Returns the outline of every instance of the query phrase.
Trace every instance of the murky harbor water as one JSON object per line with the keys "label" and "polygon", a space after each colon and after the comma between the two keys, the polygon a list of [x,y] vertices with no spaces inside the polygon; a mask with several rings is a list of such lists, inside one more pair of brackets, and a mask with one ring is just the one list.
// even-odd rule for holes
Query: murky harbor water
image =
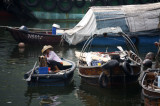
{"label": "murky harbor water", "polygon": [[[141,94],[141,88],[138,84],[127,85],[123,85],[123,87],[116,87],[104,89],[97,87],[88,85],[82,82],[80,77],[78,76],[77,69],[75,70],[74,79],[73,83],[71,85],[64,87],[28,87],[23,77],[26,72],[32,68],[35,62],[41,54],[42,46],[27,45],[24,50],[20,50],[17,46],[18,43],[14,40],[10,34],[0,29],[0,105],[3,106],[41,106],[72,106],[70,105],[81,106],[83,105],[92,106],[143,106],[143,100]],[[75,56],[74,51],[80,51],[82,47],[66,47],[54,46],[55,52],[60,56],[73,61],[77,62],[77,58]],[[156,52],[157,49],[152,45],[139,45],[138,48],[141,56],[144,57],[145,54],[150,51]],[[40,23],[35,25],[27,24],[27,26],[32,27],[46,28],[50,28],[51,24]],[[11,22],[6,24],[5,22],[0,22],[2,26],[3,25],[21,26],[20,23]],[[60,23],[61,26],[69,28],[73,27],[76,23],[67,23],[69,24]],[[92,50],[99,50],[104,51],[106,47],[96,47]],[[109,52],[113,50],[117,47],[108,47]]]}

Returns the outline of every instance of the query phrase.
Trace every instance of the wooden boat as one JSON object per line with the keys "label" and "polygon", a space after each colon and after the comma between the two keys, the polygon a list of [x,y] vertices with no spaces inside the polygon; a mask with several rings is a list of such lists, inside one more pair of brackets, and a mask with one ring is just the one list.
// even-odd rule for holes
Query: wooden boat
{"label": "wooden boat", "polygon": [[[28,84],[28,85],[33,86],[31,85],[38,86],[64,86],[69,84],[73,81],[73,77],[74,71],[76,67],[75,63],[69,60],[64,59],[63,62],[63,70],[61,70],[58,72],[54,73],[50,73],[40,74],[38,73],[38,69],[40,68],[39,66],[35,68],[33,73],[32,74],[32,70],[28,71],[24,76],[24,78],[25,78]],[[29,78],[30,76],[30,80],[27,80]]]}
{"label": "wooden boat", "polygon": [[[22,42],[30,44],[39,44],[37,45],[41,44],[39,45],[49,44],[51,45],[56,44],[60,44],[62,35],[54,35],[52,34],[52,30],[46,29],[37,29],[35,28],[31,29],[29,28],[25,29],[21,29],[17,27],[5,27],[7,31],[9,31],[13,37],[17,42]],[[60,31],[59,33],[63,32],[63,30],[58,30]]]}
{"label": "wooden boat", "polygon": [[87,53],[85,53],[81,54],[80,52],[76,52],[76,56],[80,58],[79,59],[78,64],[79,68],[78,72],[81,77],[82,80],[87,83],[91,85],[94,85],[102,87],[108,87],[116,85],[120,85],[125,84],[132,83],[136,82],[140,73],[141,63],[141,58],[131,51],[117,51],[115,52],[91,52],[90,55],[93,61],[94,60],[101,60],[100,65],[92,66],[88,66],[86,61],[86,57],[88,57]]}
{"label": "wooden boat", "polygon": [[143,73],[143,78],[141,82],[142,89],[142,93],[144,97],[144,103],[146,106],[150,106],[152,105],[156,106],[160,105],[160,87],[158,85],[159,81],[158,83],[158,77],[160,76],[159,72],[160,70],[158,69],[149,69],[144,72]]}
{"label": "wooden boat", "polygon": [[160,104],[160,73],[159,73],[160,71],[159,66],[160,68],[159,62],[159,58],[157,56],[159,55],[159,51],[158,50],[158,54],[156,57],[153,53],[149,52],[146,56],[144,61],[143,62],[143,67],[139,79],[139,83],[142,87],[142,93],[144,97],[144,102],[145,106],[151,106],[151,105],[155,106],[159,106]]}

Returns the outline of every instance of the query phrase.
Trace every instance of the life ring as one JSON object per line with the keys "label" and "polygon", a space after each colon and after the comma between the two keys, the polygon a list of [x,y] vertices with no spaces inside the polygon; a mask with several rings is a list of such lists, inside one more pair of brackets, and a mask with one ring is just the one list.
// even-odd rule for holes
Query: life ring
{"label": "life ring", "polygon": [[91,0],[90,1],[91,6],[95,6],[97,2],[98,1],[100,1],[103,6],[106,6],[108,1],[104,0]]}
{"label": "life ring", "polygon": [[99,86],[103,88],[106,88],[108,85],[108,79],[105,73],[103,72],[102,72],[99,77]]}
{"label": "life ring", "polygon": [[[25,0],[26,4],[29,6],[34,7],[38,5],[40,1],[41,0],[33,0],[35,1],[31,0]],[[44,1],[45,0],[43,0],[43,1]]]}
{"label": "life ring", "polygon": [[[41,5],[43,9],[47,11],[51,11],[55,9],[56,7],[57,1],[55,0],[42,0]],[[48,5],[49,4],[51,5]]]}
{"label": "life ring", "polygon": [[72,9],[73,5],[72,0],[66,0],[68,2],[67,5],[68,6],[63,6],[62,3],[63,5],[65,0],[59,0],[57,2],[58,4],[57,5],[60,11],[61,9],[62,12],[66,12],[66,13],[70,11]]}
{"label": "life ring", "polygon": [[[79,8],[83,7],[85,5],[86,1],[84,0],[80,1],[76,0],[74,0],[75,7],[76,6]],[[79,4],[79,2],[80,2],[80,3]]]}
{"label": "life ring", "polygon": [[122,66],[123,70],[126,75],[133,75],[133,73],[134,75],[133,70],[128,62],[124,61],[126,62],[123,62]]}

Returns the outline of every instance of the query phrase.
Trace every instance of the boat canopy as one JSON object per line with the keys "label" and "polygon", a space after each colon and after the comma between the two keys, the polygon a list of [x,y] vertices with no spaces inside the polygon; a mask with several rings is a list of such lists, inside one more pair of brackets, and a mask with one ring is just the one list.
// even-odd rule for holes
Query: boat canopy
{"label": "boat canopy", "polygon": [[[122,31],[125,33],[130,33],[145,31],[151,30],[158,29],[158,26],[160,18],[160,3],[154,3],[150,4],[136,5],[132,5],[112,6],[97,6],[91,7],[79,23],[73,28],[65,31],[63,38],[70,44],[75,45],[85,40],[89,37],[95,34],[112,33],[117,33]],[[122,30],[119,29],[121,28]]]}

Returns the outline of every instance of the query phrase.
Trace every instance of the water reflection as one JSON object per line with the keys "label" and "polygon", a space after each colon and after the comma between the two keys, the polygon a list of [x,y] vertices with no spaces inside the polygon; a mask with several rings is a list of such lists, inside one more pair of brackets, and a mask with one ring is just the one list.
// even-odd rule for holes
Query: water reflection
{"label": "water reflection", "polygon": [[61,100],[59,100],[60,95],[67,95],[71,93],[72,93],[75,88],[75,86],[73,82],[71,85],[64,87],[50,87],[34,86],[28,86],[26,92],[25,90],[24,96],[28,98],[27,103],[28,106],[32,104],[33,101],[32,100],[36,99],[38,100],[40,105],[45,106],[54,106],[58,105],[62,103]]}
{"label": "water reflection", "polygon": [[117,87],[111,88],[109,88],[105,89],[94,86],[90,86],[84,83],[81,83],[81,84],[78,91],[77,89],[77,94],[80,100],[81,99],[85,105],[90,106],[129,106],[133,105],[140,106],[141,104],[141,98],[140,94],[141,90],[138,84],[136,84],[125,86],[122,88]]}

